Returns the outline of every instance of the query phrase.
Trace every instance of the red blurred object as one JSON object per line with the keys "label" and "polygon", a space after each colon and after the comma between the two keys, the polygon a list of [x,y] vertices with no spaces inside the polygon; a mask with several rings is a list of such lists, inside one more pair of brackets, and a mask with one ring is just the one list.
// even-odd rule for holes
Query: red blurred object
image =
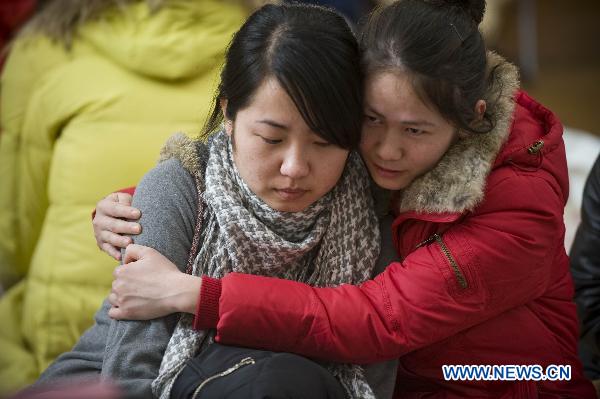
{"label": "red blurred object", "polygon": [[5,48],[16,32],[27,20],[31,16],[35,10],[37,2],[36,0],[2,0],[0,3],[0,47],[2,51],[0,54],[0,71],[2,68],[6,55]]}
{"label": "red blurred object", "polygon": [[15,395],[8,398],[9,399],[105,399],[124,399],[123,392],[114,384],[108,381],[104,381],[96,379],[80,379],[69,382],[63,382],[51,384],[34,388],[28,388]]}

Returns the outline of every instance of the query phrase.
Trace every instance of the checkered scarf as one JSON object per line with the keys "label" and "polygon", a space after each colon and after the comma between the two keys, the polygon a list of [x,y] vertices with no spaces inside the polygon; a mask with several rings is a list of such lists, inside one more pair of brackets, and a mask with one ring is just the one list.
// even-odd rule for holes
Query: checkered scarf
{"label": "checkered scarf", "polygon": [[[272,209],[253,193],[238,174],[233,160],[230,140],[223,131],[214,136],[209,143],[209,156],[205,177],[205,189],[201,199],[204,205],[202,212],[202,231],[199,235],[199,250],[193,264],[192,274],[219,278],[230,272],[254,274],[300,281],[316,286],[336,286],[344,283],[355,284],[369,279],[380,251],[380,239],[377,219],[374,213],[367,172],[358,154],[351,153],[340,181],[330,192],[301,212],[280,212]],[[192,326],[193,316],[186,314],[181,316],[165,352],[158,376],[152,385],[153,393],[162,399],[168,399],[174,382],[188,360],[195,356],[213,340],[208,331],[193,331]],[[350,398],[375,398],[360,366],[328,363],[323,365],[340,381]]]}

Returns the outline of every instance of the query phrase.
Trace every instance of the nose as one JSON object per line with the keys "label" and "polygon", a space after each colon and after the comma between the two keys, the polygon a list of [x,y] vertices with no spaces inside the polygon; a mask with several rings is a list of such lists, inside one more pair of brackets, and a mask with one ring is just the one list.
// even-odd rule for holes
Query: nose
{"label": "nose", "polygon": [[388,130],[381,136],[376,145],[375,151],[378,158],[384,161],[395,161],[399,160],[403,157],[404,153],[404,147],[401,135],[394,131]]}
{"label": "nose", "polygon": [[307,151],[299,146],[293,146],[285,152],[280,171],[282,175],[295,179],[303,178],[309,174],[310,168]]}

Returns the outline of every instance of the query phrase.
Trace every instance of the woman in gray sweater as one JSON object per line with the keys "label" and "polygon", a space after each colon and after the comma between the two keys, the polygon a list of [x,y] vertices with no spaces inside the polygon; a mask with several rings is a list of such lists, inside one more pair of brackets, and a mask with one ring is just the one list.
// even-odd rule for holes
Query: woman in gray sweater
{"label": "woman in gray sweater", "polygon": [[[213,110],[204,129],[202,140],[191,140],[182,135],[175,135],[163,149],[160,162],[138,185],[132,204],[141,211],[142,232],[124,253],[123,263],[171,263],[188,273],[218,277],[232,271],[292,279],[320,286],[361,283],[371,277],[380,253],[380,234],[367,172],[357,152],[362,120],[362,95],[358,48],[350,29],[339,15],[323,8],[297,5],[268,5],[255,12],[236,34],[228,50]],[[173,385],[189,360],[207,347],[211,341],[210,332],[193,332],[191,316],[177,314],[146,321],[117,321],[108,319],[110,304],[106,301],[96,316],[96,324],[84,334],[72,351],[62,355],[41,375],[38,385],[65,377],[101,375],[115,380],[129,396],[170,398]],[[347,397],[362,398],[389,396],[394,382],[394,367],[375,367],[366,375],[362,368],[354,365],[326,364],[326,370],[334,376]],[[384,266],[391,259],[381,259],[379,263]],[[117,274],[129,265],[115,269]]]}

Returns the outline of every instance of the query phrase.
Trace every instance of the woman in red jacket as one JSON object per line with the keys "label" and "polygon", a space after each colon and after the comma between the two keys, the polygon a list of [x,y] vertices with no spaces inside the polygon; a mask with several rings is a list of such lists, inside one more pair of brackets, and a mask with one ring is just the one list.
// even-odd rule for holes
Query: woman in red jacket
{"label": "woman in red jacket", "polygon": [[[568,196],[568,180],[561,124],[553,113],[519,90],[516,69],[498,56],[487,52],[477,27],[483,16],[486,1],[402,0],[373,13],[360,35],[365,75],[365,115],[361,153],[375,183],[391,192],[390,209],[395,218],[391,230],[393,242],[401,261],[390,264],[382,275],[359,286],[345,285],[335,288],[315,288],[297,282],[233,273],[220,280],[199,277],[192,281],[200,292],[197,304],[177,298],[177,287],[169,282],[181,281],[181,274],[160,254],[149,251],[131,258],[138,260],[118,269],[118,289],[111,294],[114,318],[148,318],[175,311],[195,312],[197,328],[216,328],[218,342],[303,354],[309,357],[362,364],[399,357],[396,393],[397,398],[443,397],[546,398],[595,397],[592,385],[584,379],[577,355],[577,323],[571,278],[564,243],[563,209]],[[127,232],[132,225],[125,222],[110,233],[104,226],[133,210],[125,205],[106,200],[99,203],[96,227],[98,243],[105,248],[127,244],[113,232]],[[480,376],[449,376],[443,365],[489,365]],[[570,373],[556,377],[552,364]],[[540,368],[516,369],[513,365],[535,365]],[[163,291],[159,299],[152,293]]]}

